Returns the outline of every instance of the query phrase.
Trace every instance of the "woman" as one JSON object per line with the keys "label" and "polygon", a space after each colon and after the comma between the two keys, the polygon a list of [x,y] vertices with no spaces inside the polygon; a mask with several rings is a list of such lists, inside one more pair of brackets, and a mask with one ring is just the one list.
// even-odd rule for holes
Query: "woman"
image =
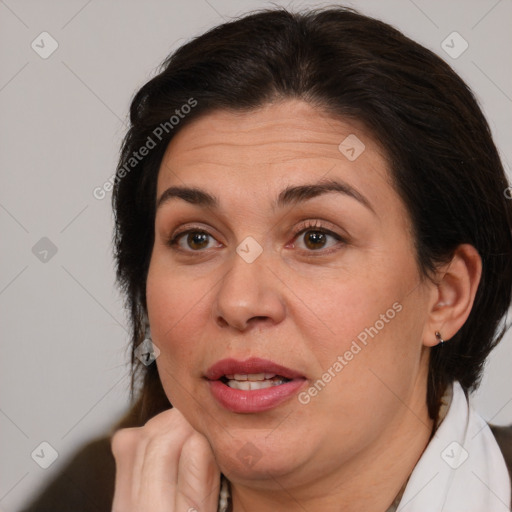
{"label": "woman", "polygon": [[164,64],[161,72],[137,93],[131,107],[131,127],[124,143],[114,191],[118,277],[130,306],[133,334],[134,384],[140,383],[139,422],[143,427],[118,430],[112,441],[117,470],[113,511],[316,510],[329,511],[508,511],[511,484],[503,456],[490,428],[472,409],[466,396],[477,387],[485,359],[504,333],[504,316],[511,301],[512,214],[505,194],[508,184],[487,124],[470,90],[445,62],[388,25],[342,7],[297,14],[280,9],[252,14],[217,27],[178,49]]}

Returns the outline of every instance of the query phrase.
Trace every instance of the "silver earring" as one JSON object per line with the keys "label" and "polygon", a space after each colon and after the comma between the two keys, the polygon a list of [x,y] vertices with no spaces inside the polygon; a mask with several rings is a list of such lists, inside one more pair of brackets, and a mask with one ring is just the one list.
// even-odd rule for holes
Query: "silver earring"
{"label": "silver earring", "polygon": [[439,344],[443,344],[444,342],[444,340],[441,335],[439,331],[437,331],[436,330],[435,335],[437,339]]}
{"label": "silver earring", "polygon": [[146,366],[148,366],[154,362],[159,355],[160,351],[157,346],[153,343],[149,323],[145,323],[145,330],[144,339],[138,346],[135,350],[135,356]]}

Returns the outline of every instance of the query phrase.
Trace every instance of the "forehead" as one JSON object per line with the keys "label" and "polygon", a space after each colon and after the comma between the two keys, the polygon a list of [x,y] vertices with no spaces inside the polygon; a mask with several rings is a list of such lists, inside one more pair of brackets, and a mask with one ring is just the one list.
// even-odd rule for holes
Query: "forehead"
{"label": "forehead", "polygon": [[395,195],[390,183],[385,153],[359,122],[336,119],[322,111],[300,100],[285,100],[245,112],[220,110],[203,115],[180,130],[170,142],[163,159],[158,180],[157,197],[170,185],[186,185],[208,187],[218,196],[248,192],[252,195],[275,193],[284,186],[315,182],[324,179],[343,179],[356,188],[365,189],[368,196],[375,199],[384,192],[382,187],[387,187],[388,194]]}

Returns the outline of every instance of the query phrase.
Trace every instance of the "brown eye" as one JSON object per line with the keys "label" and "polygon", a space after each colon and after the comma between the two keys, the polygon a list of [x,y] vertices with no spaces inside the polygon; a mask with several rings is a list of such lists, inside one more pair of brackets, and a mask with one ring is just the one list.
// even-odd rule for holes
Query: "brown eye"
{"label": "brown eye", "polygon": [[181,251],[197,252],[214,247],[219,245],[213,237],[207,232],[199,230],[188,230],[177,235],[168,242],[171,247],[177,246]]}
{"label": "brown eye", "polygon": [[208,240],[209,234],[202,232],[191,232],[187,234],[186,242],[189,247],[195,250],[204,249],[208,244]]}
{"label": "brown eye", "polygon": [[344,240],[337,234],[325,229],[317,229],[306,228],[299,232],[296,236],[294,245],[300,249],[308,252],[319,251],[325,249],[321,254],[325,254],[328,249],[332,248]]}
{"label": "brown eye", "polygon": [[303,238],[306,246],[310,249],[314,250],[323,248],[325,246],[327,239],[327,234],[321,231],[308,231],[304,233]]}

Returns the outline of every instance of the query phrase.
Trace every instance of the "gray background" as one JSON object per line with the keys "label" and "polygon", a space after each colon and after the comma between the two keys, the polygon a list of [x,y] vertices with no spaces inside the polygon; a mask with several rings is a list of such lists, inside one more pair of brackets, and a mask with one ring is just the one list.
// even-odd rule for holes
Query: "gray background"
{"label": "gray background", "polygon": [[[155,69],[171,50],[210,27],[249,10],[272,5],[264,1],[206,0],[152,1],[90,0],[0,0],[0,222],[1,234],[0,303],[2,334],[2,353],[0,375],[0,510],[13,512],[58,471],[77,447],[92,437],[103,434],[127,405],[129,383],[126,320],[121,298],[115,289],[111,247],[112,218],[109,192],[104,200],[96,200],[91,193],[114,173],[120,141],[125,131],[129,103],[134,91],[154,75]],[[446,59],[472,87],[487,115],[507,170],[512,159],[512,66],[509,58],[512,45],[512,0],[420,0],[364,1],[343,2],[390,23]],[[510,334],[491,356],[476,402],[481,415],[497,424],[512,423],[512,340]],[[30,454],[45,440],[60,454],[48,469],[41,469]],[[455,30],[470,44],[467,50],[455,60],[440,45]],[[58,49],[45,60],[30,47],[33,40],[48,49],[39,36],[45,30],[58,42]],[[327,4],[322,2],[275,2],[276,5],[302,6]],[[48,448],[39,461],[50,456]]]}

